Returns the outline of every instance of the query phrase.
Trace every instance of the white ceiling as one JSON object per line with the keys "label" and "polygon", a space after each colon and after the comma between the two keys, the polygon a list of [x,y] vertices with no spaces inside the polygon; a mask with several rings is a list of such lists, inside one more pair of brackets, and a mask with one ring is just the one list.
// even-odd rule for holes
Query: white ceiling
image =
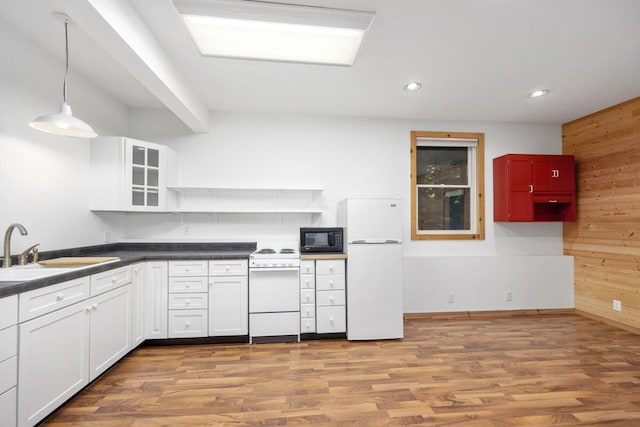
{"label": "white ceiling", "polygon": [[[0,19],[62,59],[64,54],[62,24],[51,15],[56,10],[68,13],[77,24],[70,32],[71,66],[128,106],[144,108],[161,108],[165,105],[174,112],[177,104],[187,110],[198,104],[212,110],[304,113],[395,118],[563,123],[640,95],[640,0],[282,0],[288,3],[372,11],[376,16],[359,57],[353,67],[321,66],[201,57],[169,0],[2,0],[0,4]],[[107,3],[124,5],[129,17],[138,14],[140,22],[129,26],[137,31],[148,31],[159,43],[152,53],[172,69],[174,80],[166,84],[153,60],[142,59],[137,62],[122,54],[122,43],[104,36],[85,9],[104,9]],[[420,80],[424,85],[419,92],[409,93],[402,91],[404,83]],[[551,94],[539,99],[527,99],[526,94],[538,88],[548,88]],[[157,82],[150,85],[148,75],[138,72],[142,63],[158,74]],[[119,25],[117,17],[101,15],[104,21],[115,28]],[[157,85],[167,84],[166,91],[158,90]],[[129,33],[125,38],[134,39],[138,34]],[[175,98],[167,101],[167,92]]]}

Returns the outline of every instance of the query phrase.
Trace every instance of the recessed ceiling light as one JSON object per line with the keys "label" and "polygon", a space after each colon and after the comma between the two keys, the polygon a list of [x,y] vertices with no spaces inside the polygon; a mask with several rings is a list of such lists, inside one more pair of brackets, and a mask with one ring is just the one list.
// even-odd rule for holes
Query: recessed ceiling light
{"label": "recessed ceiling light", "polygon": [[172,0],[202,55],[221,57],[349,66],[353,65],[375,13],[360,11],[249,1],[207,0]]}
{"label": "recessed ceiling light", "polygon": [[422,86],[423,85],[419,82],[411,82],[409,83],[408,83],[402,88],[406,91],[410,92],[419,90]]}
{"label": "recessed ceiling light", "polygon": [[527,97],[532,98],[536,98],[544,96],[548,94],[550,90],[544,89],[541,90],[536,90],[528,94]]}

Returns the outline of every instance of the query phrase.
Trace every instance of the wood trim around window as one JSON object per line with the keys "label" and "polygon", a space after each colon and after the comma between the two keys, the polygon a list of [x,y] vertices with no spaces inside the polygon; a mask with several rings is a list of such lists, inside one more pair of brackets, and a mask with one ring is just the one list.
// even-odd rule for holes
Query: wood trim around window
{"label": "wood trim around window", "polygon": [[[484,240],[485,236],[484,216],[485,212],[484,199],[484,133],[446,132],[411,131],[411,240]],[[476,201],[477,210],[476,227],[476,233],[462,234],[417,234],[417,227],[416,209],[417,203],[416,197],[417,177],[416,164],[417,150],[417,140],[420,138],[432,138],[443,139],[450,138],[473,139],[477,140],[476,163],[476,175],[475,179],[477,192]]]}

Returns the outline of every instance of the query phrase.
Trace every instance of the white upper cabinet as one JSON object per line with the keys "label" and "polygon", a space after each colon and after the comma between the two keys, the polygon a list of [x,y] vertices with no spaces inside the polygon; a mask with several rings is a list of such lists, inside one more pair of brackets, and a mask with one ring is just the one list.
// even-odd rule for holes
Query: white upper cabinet
{"label": "white upper cabinet", "polygon": [[123,137],[98,137],[91,140],[91,182],[90,209],[100,211],[165,211],[167,207],[167,185],[175,183],[177,163],[177,155],[171,148],[162,145]]}

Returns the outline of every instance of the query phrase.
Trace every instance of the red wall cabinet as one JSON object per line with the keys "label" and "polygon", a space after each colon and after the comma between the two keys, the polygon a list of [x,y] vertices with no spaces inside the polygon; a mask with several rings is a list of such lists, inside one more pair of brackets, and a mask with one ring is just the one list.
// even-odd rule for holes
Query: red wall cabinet
{"label": "red wall cabinet", "polygon": [[547,155],[507,154],[493,160],[494,202],[494,221],[517,222],[556,221],[575,221],[575,168],[574,157],[569,155]]}

